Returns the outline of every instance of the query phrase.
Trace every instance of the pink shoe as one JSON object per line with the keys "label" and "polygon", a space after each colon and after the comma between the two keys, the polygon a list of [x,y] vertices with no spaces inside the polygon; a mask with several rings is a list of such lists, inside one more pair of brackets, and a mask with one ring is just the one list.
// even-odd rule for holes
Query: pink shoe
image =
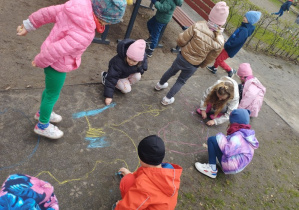
{"label": "pink shoe", "polygon": [[196,111],[199,115],[201,115],[201,111],[199,107]]}

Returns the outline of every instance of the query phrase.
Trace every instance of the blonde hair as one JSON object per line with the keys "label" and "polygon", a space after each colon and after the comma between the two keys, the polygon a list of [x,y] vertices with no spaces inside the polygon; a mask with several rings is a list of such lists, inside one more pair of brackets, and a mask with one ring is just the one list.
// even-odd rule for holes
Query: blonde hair
{"label": "blonde hair", "polygon": [[[205,101],[204,106],[206,106],[210,103],[215,110],[215,114],[213,115],[217,116],[221,111],[227,103],[230,100],[234,98],[234,87],[232,83],[230,82],[222,82],[214,86],[210,93],[207,97]],[[223,100],[219,100],[217,93],[221,96],[227,95],[228,96],[227,98]]]}

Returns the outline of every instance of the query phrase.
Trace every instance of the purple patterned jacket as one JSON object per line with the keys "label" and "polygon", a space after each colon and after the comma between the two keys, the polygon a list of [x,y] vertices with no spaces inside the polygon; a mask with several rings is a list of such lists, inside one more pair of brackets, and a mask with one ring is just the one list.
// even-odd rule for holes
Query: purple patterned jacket
{"label": "purple patterned jacket", "polygon": [[258,149],[259,143],[255,136],[255,131],[248,129],[241,129],[230,135],[226,136],[222,133],[218,133],[216,136],[217,142],[223,154],[221,162],[223,172],[226,174],[234,174],[242,171],[251,161],[253,157],[254,153],[254,149]]}

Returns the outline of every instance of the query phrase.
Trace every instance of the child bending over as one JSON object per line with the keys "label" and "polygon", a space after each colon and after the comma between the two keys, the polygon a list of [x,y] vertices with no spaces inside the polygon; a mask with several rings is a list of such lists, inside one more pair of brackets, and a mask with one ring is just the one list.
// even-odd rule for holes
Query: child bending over
{"label": "child bending over", "polygon": [[211,119],[206,124],[210,126],[214,125],[218,125],[228,121],[231,112],[238,107],[239,101],[238,85],[236,81],[229,77],[225,76],[219,79],[213,86],[207,88],[201,100],[199,109],[197,109],[197,113],[201,115],[204,120],[208,117]]}
{"label": "child bending over", "polygon": [[41,47],[40,53],[36,56],[32,62],[32,66],[44,69],[45,79],[45,88],[42,95],[41,100],[40,110],[36,113],[34,117],[38,122],[34,128],[34,132],[40,135],[53,139],[58,139],[62,137],[64,133],[57,127],[50,123],[57,123],[63,120],[61,116],[53,112],[53,108],[59,98],[61,90],[64,84],[66,77],[66,73],[79,68],[81,61],[81,57],[83,53],[91,43],[95,35],[95,28],[98,31],[102,30],[103,26],[107,24],[114,24],[120,22],[124,14],[126,6],[126,0],[69,0],[64,4],[43,8],[30,15],[28,19],[23,21],[23,25],[17,27],[17,35],[24,36],[30,31],[35,30],[48,23],[55,23],[49,35],[43,43]]}

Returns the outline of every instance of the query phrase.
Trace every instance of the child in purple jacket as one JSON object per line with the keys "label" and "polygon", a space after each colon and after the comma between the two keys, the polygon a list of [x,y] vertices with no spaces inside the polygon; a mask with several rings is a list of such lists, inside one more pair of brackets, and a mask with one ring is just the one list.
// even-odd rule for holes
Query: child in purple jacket
{"label": "child in purple jacket", "polygon": [[208,164],[204,163],[204,164],[197,162],[195,164],[196,169],[200,172],[212,178],[216,178],[218,171],[216,167],[216,158],[217,158],[224,173],[227,174],[235,174],[241,172],[251,161],[253,157],[254,153],[254,149],[258,149],[259,143],[255,136],[255,131],[250,129],[252,127],[249,125],[250,119],[250,111],[245,109],[236,109],[231,112],[230,117],[230,123],[229,127],[227,131],[227,137],[223,133],[219,133],[215,136],[208,137],[208,146],[209,162]]}

